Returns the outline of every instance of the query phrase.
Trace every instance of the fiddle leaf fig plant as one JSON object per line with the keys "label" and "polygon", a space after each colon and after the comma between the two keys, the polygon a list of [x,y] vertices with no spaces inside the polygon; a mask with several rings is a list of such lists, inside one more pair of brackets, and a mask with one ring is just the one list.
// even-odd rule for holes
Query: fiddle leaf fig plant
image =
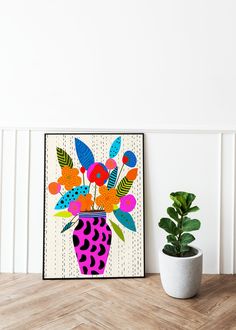
{"label": "fiddle leaf fig plant", "polygon": [[193,249],[188,245],[196,239],[190,232],[194,231],[199,229],[201,224],[199,220],[189,218],[189,213],[195,212],[199,210],[199,206],[191,206],[196,197],[194,194],[186,192],[178,191],[180,192],[174,192],[170,194],[170,197],[173,202],[172,206],[167,208],[167,213],[170,217],[161,218],[159,223],[159,227],[163,229],[168,233],[167,238],[167,244],[163,247],[163,252],[171,256],[182,257],[194,255]]}

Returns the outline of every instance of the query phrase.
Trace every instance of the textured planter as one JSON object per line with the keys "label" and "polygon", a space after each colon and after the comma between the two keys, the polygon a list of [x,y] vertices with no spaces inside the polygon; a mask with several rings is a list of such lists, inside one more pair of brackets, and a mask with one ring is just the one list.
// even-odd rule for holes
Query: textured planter
{"label": "textured planter", "polygon": [[166,293],[171,296],[177,298],[188,298],[192,297],[197,294],[200,287],[201,282],[202,270],[202,251],[198,249],[194,248],[196,255],[189,257],[173,257],[166,254],[161,251],[159,253],[159,261],[161,281],[163,287]]}
{"label": "textured planter", "polygon": [[111,230],[109,226],[106,222],[106,213],[102,211],[94,211],[92,212],[84,212],[80,213],[79,217],[79,221],[76,227],[73,232],[73,242],[76,255],[81,274],[90,275],[103,274],[105,270],[106,265],[110,249],[112,234]]}

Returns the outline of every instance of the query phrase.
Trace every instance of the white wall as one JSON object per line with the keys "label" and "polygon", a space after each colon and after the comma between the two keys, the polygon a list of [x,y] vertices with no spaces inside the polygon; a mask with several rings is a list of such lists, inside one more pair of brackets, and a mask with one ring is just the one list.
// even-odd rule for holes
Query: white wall
{"label": "white wall", "polygon": [[[235,231],[235,141],[236,133],[192,133],[187,131],[182,133],[151,132],[145,134],[145,199],[146,215],[145,219],[146,255],[146,272],[158,272],[158,250],[162,248],[165,241],[165,233],[158,228],[158,220],[166,214],[166,209],[170,204],[169,193],[178,190],[183,190],[194,192],[197,196],[196,204],[202,208],[197,216],[202,222],[202,229],[197,232],[195,245],[201,248],[204,253],[204,273],[235,273],[236,258]],[[44,152],[43,147],[44,130],[11,130],[3,129],[1,133],[0,167],[1,179],[0,183],[1,195],[0,203],[1,207],[0,218],[0,272],[42,272],[43,226],[43,156]]]}
{"label": "white wall", "polygon": [[[107,129],[133,129],[147,132],[146,147],[146,219],[147,271],[157,271],[157,250],[163,242],[163,235],[157,231],[157,219],[163,215],[169,203],[168,194],[173,190],[184,189],[196,192],[201,210],[199,216],[203,222],[202,230],[197,236],[199,246],[203,248],[205,256],[204,272],[235,272],[235,266],[235,162],[236,100],[235,96],[236,80],[236,2],[232,0],[166,1],[150,0],[123,0],[117,1],[9,0],[0,2],[0,126],[14,128],[3,130],[1,153],[2,188],[0,232],[1,236],[1,271],[41,271],[42,233],[43,131],[58,127],[71,128],[75,131],[97,129],[103,131]],[[13,130],[24,126],[24,130]]]}
{"label": "white wall", "polygon": [[105,127],[112,128],[170,128],[174,127],[189,128],[235,128],[236,88],[236,2],[232,0],[171,0],[162,1],[154,0],[99,0],[84,1],[76,0],[43,0],[39,1],[25,0],[0,1],[0,107],[2,123],[9,126],[16,123],[22,126],[76,126],[87,128]]}

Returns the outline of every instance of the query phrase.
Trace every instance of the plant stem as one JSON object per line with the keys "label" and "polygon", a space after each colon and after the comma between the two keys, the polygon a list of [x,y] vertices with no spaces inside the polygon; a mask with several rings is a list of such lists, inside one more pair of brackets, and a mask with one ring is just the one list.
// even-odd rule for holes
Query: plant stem
{"label": "plant stem", "polygon": [[177,253],[180,258],[181,254],[180,249],[181,245],[180,243],[182,231],[183,220],[183,216],[182,214],[179,222],[178,225],[179,232],[178,237],[179,246],[178,244],[178,249]]}
{"label": "plant stem", "polygon": [[97,184],[95,184],[95,188],[94,197],[93,208],[94,210],[94,207],[96,196]]}
{"label": "plant stem", "polygon": [[84,172],[83,174],[83,185],[85,185]]}
{"label": "plant stem", "polygon": [[124,166],[124,164],[123,164],[119,173],[114,187],[116,187],[117,184],[122,171]]}

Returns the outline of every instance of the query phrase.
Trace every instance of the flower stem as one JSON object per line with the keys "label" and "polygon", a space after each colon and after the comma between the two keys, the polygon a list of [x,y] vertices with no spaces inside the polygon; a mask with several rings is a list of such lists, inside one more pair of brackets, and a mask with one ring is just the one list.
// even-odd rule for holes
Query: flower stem
{"label": "flower stem", "polygon": [[83,174],[83,185],[85,185],[84,172]]}
{"label": "flower stem", "polygon": [[95,188],[94,197],[93,208],[94,210],[94,207],[96,196],[97,184],[95,184]]}
{"label": "flower stem", "polygon": [[124,164],[123,164],[118,175],[116,182],[114,186],[115,188],[117,184],[122,171],[124,166]]}

